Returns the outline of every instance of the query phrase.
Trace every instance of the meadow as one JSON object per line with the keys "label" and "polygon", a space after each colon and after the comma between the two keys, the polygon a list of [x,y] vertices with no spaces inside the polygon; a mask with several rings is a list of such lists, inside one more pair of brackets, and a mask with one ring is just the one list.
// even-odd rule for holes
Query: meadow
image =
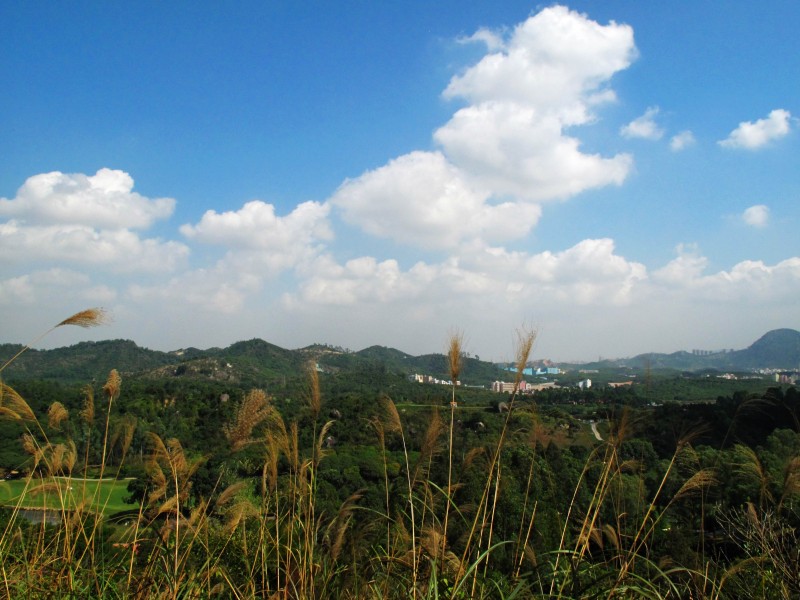
{"label": "meadow", "polygon": [[126,490],[130,480],[110,478],[102,481],[94,479],[63,477],[53,477],[32,480],[28,478],[8,481],[0,481],[0,507],[18,507],[28,509],[46,509],[51,511],[72,510],[80,506],[87,506],[91,510],[109,516],[119,512],[131,510],[132,505],[123,500],[131,494]]}

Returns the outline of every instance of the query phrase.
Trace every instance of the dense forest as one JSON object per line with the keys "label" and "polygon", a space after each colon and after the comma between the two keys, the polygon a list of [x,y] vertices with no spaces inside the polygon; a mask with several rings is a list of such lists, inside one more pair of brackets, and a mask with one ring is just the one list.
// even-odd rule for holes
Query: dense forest
{"label": "dense forest", "polygon": [[[529,396],[519,393],[520,373],[513,392],[499,395],[479,388],[414,383],[376,354],[353,369],[320,372],[314,358],[293,365],[295,375],[269,378],[259,387],[204,377],[122,376],[112,368],[106,379],[84,384],[14,377],[10,368],[2,374],[0,467],[6,479],[0,520],[4,594],[8,597],[457,598],[795,598],[800,594],[797,502],[800,498],[800,394],[794,386],[754,379],[732,381],[663,373],[621,387],[553,388]],[[429,358],[432,366],[457,381],[470,366],[455,335],[447,354]],[[100,480],[119,486],[126,508],[113,510],[98,486],[87,494],[87,482]],[[517,364],[528,363],[533,335],[520,335]]]}

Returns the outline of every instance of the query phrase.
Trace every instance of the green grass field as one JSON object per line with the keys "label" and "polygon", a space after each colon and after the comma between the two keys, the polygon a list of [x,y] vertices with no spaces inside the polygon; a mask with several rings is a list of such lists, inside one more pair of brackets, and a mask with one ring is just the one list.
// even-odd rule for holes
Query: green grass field
{"label": "green grass field", "polygon": [[130,494],[127,490],[128,480],[86,480],[79,478],[48,478],[43,479],[0,481],[0,506],[18,506],[24,508],[72,509],[86,498],[90,500],[93,509],[108,515],[134,508],[132,504],[126,504],[122,499]]}

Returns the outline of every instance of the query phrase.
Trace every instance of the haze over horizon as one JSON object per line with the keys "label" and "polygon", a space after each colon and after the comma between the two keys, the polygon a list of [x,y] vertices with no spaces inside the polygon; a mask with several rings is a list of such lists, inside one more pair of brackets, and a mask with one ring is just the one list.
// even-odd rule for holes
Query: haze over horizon
{"label": "haze over horizon", "polygon": [[0,73],[7,88],[0,100],[0,342],[24,343],[77,310],[103,305],[114,319],[109,326],[88,330],[62,328],[45,339],[42,347],[66,346],[83,340],[126,338],[156,350],[219,346],[257,337],[288,349],[326,342],[356,350],[378,344],[416,355],[444,351],[449,331],[464,331],[467,351],[493,361],[513,357],[514,328],[527,325],[540,330],[533,357],[578,361],[695,349],[746,348],[770,329],[800,329],[800,243],[800,157],[798,93],[800,6],[790,1],[756,3],[579,2],[547,6],[513,0],[502,3],[307,4],[250,2],[228,6],[144,2],[133,5],[6,5],[0,25]]}

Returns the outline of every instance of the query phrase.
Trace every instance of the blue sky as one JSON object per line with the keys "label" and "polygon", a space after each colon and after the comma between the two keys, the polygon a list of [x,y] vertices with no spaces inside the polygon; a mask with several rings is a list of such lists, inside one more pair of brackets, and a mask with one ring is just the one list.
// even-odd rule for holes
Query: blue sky
{"label": "blue sky", "polygon": [[794,2],[579,2],[557,5],[489,2],[197,3],[6,3],[0,18],[0,300],[3,341],[23,342],[76,310],[99,304],[110,311],[114,323],[94,332],[58,330],[45,344],[63,345],[86,339],[127,337],[151,348],[209,347],[257,336],[291,349],[320,341],[356,349],[381,343],[415,354],[443,350],[449,330],[464,330],[470,352],[501,360],[511,355],[515,327],[538,327],[537,356],[566,360],[683,349],[743,348],[769,329],[800,326],[796,300],[800,291],[798,94],[800,9]]}

